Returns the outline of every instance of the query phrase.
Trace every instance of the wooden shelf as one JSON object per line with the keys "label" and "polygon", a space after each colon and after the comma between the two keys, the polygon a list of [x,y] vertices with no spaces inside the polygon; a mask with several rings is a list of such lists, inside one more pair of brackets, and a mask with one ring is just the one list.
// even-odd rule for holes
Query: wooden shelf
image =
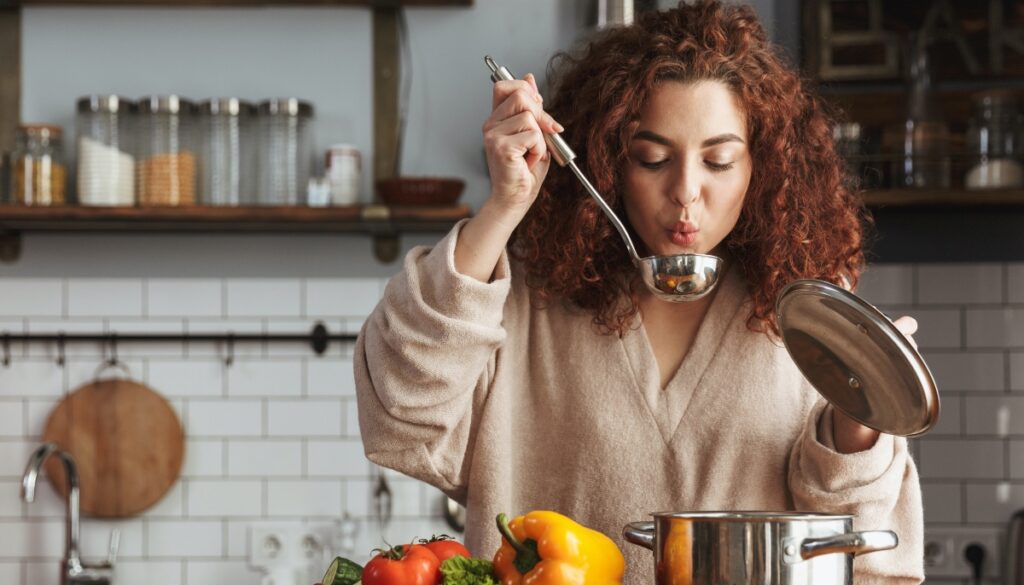
{"label": "wooden shelf", "polygon": [[241,7],[264,6],[350,6],[377,8],[390,8],[402,6],[411,7],[436,6],[472,6],[474,0],[0,0],[0,8],[24,6],[50,6],[54,5],[75,6],[130,6],[193,7],[202,6]]}
{"label": "wooden shelf", "polygon": [[0,230],[8,231],[87,232],[307,232],[346,232],[370,234],[406,232],[435,232],[450,229],[455,222],[470,215],[469,206],[435,207],[386,207],[382,206],[304,207],[267,206],[231,207],[196,206],[192,207],[63,207],[13,206],[0,206]]}
{"label": "wooden shelf", "polygon": [[19,258],[23,233],[306,233],[360,234],[373,236],[376,257],[388,263],[398,257],[398,236],[403,233],[439,233],[449,230],[458,221],[471,215],[469,206],[417,207],[355,206],[339,207],[278,207],[262,206],[240,207],[88,207],[66,206],[43,207],[0,205],[0,260],[10,262]]}
{"label": "wooden shelf", "polygon": [[908,207],[941,206],[967,207],[972,206],[1024,206],[1024,189],[995,189],[973,190],[958,189],[942,190],[916,189],[894,189],[892,190],[876,190],[864,192],[863,197],[866,204],[870,207]]}

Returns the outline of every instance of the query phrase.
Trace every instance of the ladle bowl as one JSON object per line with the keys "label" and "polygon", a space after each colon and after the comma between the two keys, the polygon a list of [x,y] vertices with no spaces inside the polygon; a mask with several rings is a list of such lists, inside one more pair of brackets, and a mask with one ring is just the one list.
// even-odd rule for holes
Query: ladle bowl
{"label": "ladle bowl", "polygon": [[683,254],[670,256],[651,256],[643,258],[634,258],[634,262],[639,270],[645,285],[657,298],[667,301],[680,302],[697,300],[711,292],[718,282],[722,260],[716,256],[701,254]]}

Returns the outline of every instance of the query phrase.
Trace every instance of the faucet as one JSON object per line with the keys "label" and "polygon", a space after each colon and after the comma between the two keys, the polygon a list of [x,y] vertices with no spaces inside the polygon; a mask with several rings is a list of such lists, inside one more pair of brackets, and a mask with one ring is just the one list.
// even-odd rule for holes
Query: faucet
{"label": "faucet", "polygon": [[32,453],[23,476],[21,495],[25,502],[30,503],[34,501],[38,476],[44,462],[52,455],[57,456],[63,464],[67,483],[65,555],[62,562],[61,585],[112,585],[114,562],[119,545],[119,532],[116,528],[111,534],[110,547],[107,561],[99,564],[89,565],[82,563],[79,552],[80,512],[79,479],[76,465],[71,455],[52,443],[44,443]]}

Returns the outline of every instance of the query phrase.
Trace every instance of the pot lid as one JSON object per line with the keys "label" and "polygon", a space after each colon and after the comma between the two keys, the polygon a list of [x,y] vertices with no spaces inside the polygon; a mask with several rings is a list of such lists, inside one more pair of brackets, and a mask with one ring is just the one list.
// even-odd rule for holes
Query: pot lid
{"label": "pot lid", "polygon": [[919,353],[889,319],[876,308],[854,294],[828,282],[816,280],[798,280],[788,285],[779,296],[776,305],[776,314],[783,342],[803,375],[833,406],[862,424],[888,434],[910,436],[923,434],[933,427],[939,416],[939,397],[933,377]]}

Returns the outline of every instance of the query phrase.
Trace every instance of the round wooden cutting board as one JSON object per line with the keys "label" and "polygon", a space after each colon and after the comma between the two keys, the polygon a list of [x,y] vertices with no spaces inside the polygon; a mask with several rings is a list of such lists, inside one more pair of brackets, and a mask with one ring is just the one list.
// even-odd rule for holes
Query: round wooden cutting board
{"label": "round wooden cutting board", "polygon": [[[184,432],[179,419],[167,400],[147,386],[124,379],[106,379],[85,384],[66,396],[56,406],[47,419],[42,441],[55,443],[74,457],[80,477],[81,512],[98,517],[128,517],[142,512],[160,500],[178,478],[184,458]],[[67,489],[63,469],[56,457],[51,459],[45,468],[57,492],[65,497]]]}

